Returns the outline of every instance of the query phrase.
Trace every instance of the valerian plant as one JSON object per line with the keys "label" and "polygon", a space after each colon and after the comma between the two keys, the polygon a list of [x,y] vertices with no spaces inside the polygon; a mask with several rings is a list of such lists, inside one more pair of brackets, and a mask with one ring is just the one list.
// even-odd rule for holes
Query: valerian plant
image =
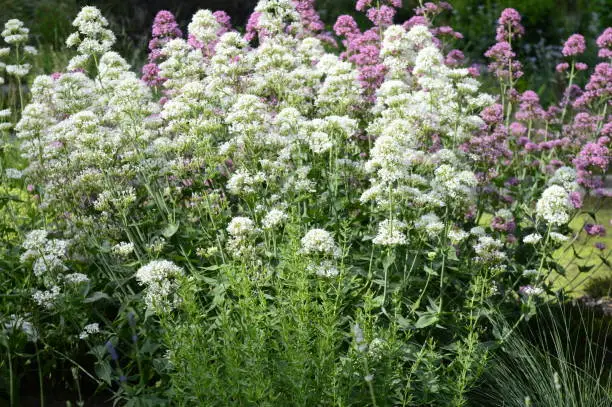
{"label": "valerian plant", "polygon": [[[392,20],[402,1],[356,2],[374,26],[362,32],[351,16],[340,16],[333,30],[343,38],[341,51],[316,14],[312,1],[260,0],[243,34],[232,28],[227,14],[202,10],[195,14],[184,36],[170,12],[160,11],[154,22],[148,63],[139,77],[113,48],[115,37],[98,9],[86,6],[73,22],[76,30],[66,42],[77,51],[65,71],[37,77],[14,133],[27,166],[22,170],[26,186],[38,194],[38,226],[23,225],[19,266],[28,282],[5,325],[4,335],[42,344],[80,377],[89,376],[129,405],[151,404],[364,405],[466,405],[468,392],[486,367],[491,346],[504,341],[520,321],[534,314],[536,304],[552,299],[551,275],[563,270],[551,254],[573,237],[568,224],[580,210],[584,193],[605,194],[600,181],[609,166],[610,30],[597,41],[604,62],[597,66],[584,91],[572,84],[583,43],[573,36],[566,45],[571,62],[568,89],[561,103],[544,111],[535,92],[515,90],[521,75],[511,44],[523,33],[518,12],[508,8],[499,20],[496,43],[487,54],[501,93],[485,94],[476,69],[461,67],[462,54],[447,43],[462,37],[450,27],[434,27],[435,17],[451,7],[446,2],[423,4],[403,26]],[[492,322],[501,314],[512,323],[501,333]],[[598,236],[597,224],[585,231]]]}

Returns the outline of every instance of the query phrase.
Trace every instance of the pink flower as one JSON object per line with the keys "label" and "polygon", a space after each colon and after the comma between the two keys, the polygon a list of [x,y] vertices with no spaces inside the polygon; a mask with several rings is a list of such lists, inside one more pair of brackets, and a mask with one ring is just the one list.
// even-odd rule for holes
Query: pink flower
{"label": "pink flower", "polygon": [[511,8],[506,8],[502,12],[498,22],[496,41],[499,42],[507,41],[516,37],[521,37],[525,32],[524,28],[521,24],[521,16],[515,9]]}
{"label": "pink flower", "polygon": [[570,56],[575,56],[584,53],[586,47],[585,40],[583,36],[579,34],[572,34],[567,40],[564,45],[562,50],[562,54],[567,57]]}
{"label": "pink flower", "polygon": [[586,224],[584,227],[585,232],[590,236],[594,236],[605,237],[606,233],[606,230],[604,226],[600,224]]}
{"label": "pink flower", "polygon": [[377,26],[388,26],[393,24],[393,18],[396,12],[394,8],[384,5],[377,8],[372,8],[368,9],[366,15],[370,21],[371,21]]}
{"label": "pink flower", "polygon": [[556,71],[559,72],[563,72],[569,69],[569,64],[566,62],[562,62],[564,63],[559,63],[556,67]]}
{"label": "pink flower", "polygon": [[569,193],[569,196],[570,202],[575,209],[580,209],[583,205],[583,201],[582,197],[580,193],[576,191]]}
{"label": "pink flower", "polygon": [[598,55],[601,58],[612,58],[612,27],[609,27],[604,30],[604,32],[597,38],[596,43],[600,49]]}

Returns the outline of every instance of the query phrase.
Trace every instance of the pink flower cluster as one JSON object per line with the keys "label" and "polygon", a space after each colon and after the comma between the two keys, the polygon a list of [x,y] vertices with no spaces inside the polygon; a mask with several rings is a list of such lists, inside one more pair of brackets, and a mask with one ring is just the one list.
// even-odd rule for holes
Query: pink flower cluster
{"label": "pink flower cluster", "polygon": [[579,55],[585,52],[586,48],[585,40],[583,36],[579,34],[572,34],[567,40],[564,45],[562,50],[562,54],[567,57],[571,57]]}
{"label": "pink flower cluster", "polygon": [[521,37],[525,32],[524,28],[521,24],[521,16],[515,9],[507,8],[502,13],[499,19],[496,34],[496,43],[484,54],[493,61],[489,64],[489,69],[500,79],[511,83],[523,75],[522,66],[518,61],[514,60],[516,55],[513,50],[511,45],[511,41],[516,38]]}
{"label": "pink flower cluster", "polygon": [[161,50],[166,43],[175,38],[179,38],[183,35],[172,13],[166,10],[161,10],[156,15],[153,22],[152,31],[152,38],[149,43],[148,47],[150,52],[148,58],[148,63],[142,67],[142,80],[152,87],[160,86],[165,80],[159,77],[159,69],[158,65],[162,59]]}
{"label": "pink flower cluster", "polygon": [[602,136],[595,142],[590,142],[585,145],[573,161],[577,171],[578,183],[586,188],[591,189],[601,188],[603,184],[601,177],[596,175],[601,174],[605,174],[612,160],[611,153],[608,147],[610,141],[610,137]]}
{"label": "pink flower cluster", "polygon": [[598,55],[601,58],[612,58],[612,27],[608,27],[598,38],[596,41],[597,46],[600,48]]}
{"label": "pink flower cluster", "polygon": [[507,8],[502,11],[496,31],[496,42],[509,42],[513,39],[523,37],[525,30],[521,23],[521,16],[518,11],[512,8]]}

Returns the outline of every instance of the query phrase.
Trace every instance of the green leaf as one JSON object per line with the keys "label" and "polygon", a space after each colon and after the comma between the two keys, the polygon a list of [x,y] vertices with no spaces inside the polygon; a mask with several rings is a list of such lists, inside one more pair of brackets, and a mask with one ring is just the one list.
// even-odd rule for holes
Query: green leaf
{"label": "green leaf", "polygon": [[588,265],[586,266],[578,266],[578,268],[579,272],[584,273],[586,273],[593,269],[596,266],[592,265]]}
{"label": "green leaf", "polygon": [[415,325],[415,328],[420,329],[427,327],[436,323],[439,319],[438,314],[436,313],[425,312],[420,315],[420,316]]}
{"label": "green leaf", "polygon": [[161,232],[164,237],[168,239],[171,237],[178,231],[180,222],[176,222],[178,223],[171,223],[166,226]]}
{"label": "green leaf", "polygon": [[97,292],[92,293],[92,295],[88,297],[83,300],[84,303],[91,303],[104,299],[111,300],[111,297],[106,294],[102,292],[97,291]]}

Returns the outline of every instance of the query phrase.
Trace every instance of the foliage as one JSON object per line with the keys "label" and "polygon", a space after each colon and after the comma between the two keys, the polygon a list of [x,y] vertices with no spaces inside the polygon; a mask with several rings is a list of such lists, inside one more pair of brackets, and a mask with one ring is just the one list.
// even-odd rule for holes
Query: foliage
{"label": "foliage", "polygon": [[[244,35],[232,28],[227,13],[199,10],[184,35],[170,12],[160,12],[154,21],[148,61],[140,77],[118,52],[112,25],[95,6],[81,9],[65,42],[72,50],[64,70],[30,80],[28,33],[18,20],[9,21],[2,35],[11,47],[5,50],[12,109],[3,111],[2,202],[10,215],[1,217],[6,246],[2,247],[2,342],[7,400],[17,405],[19,376],[28,364],[36,366],[41,403],[46,391],[44,377],[56,370],[55,381],[69,383],[94,382],[100,389],[113,391],[115,402],[129,405],[192,404],[405,405],[466,405],[470,391],[488,365],[492,349],[507,342],[516,327],[536,314],[537,306],[565,290],[549,280],[565,270],[553,253],[570,249],[581,235],[602,237],[606,228],[597,222],[572,230],[572,220],[589,212],[582,202],[589,195],[607,198],[604,182],[609,168],[611,28],[597,38],[601,61],[589,75],[583,73],[584,38],[576,34],[566,41],[557,71],[566,79],[564,97],[544,109],[536,92],[521,90],[523,67],[513,48],[525,30],[515,9],[504,10],[496,28],[496,42],[487,52],[490,81],[496,81],[495,95],[482,91],[479,69],[462,67],[464,55],[453,46],[462,34],[438,23],[451,7],[446,2],[422,4],[404,25],[392,24],[400,1],[356,2],[369,29],[342,15],[329,33],[309,0],[261,0],[247,23]],[[597,246],[601,269],[609,266],[605,247]],[[495,324],[501,314],[512,327],[502,330]],[[590,267],[576,254],[578,269]]]}

